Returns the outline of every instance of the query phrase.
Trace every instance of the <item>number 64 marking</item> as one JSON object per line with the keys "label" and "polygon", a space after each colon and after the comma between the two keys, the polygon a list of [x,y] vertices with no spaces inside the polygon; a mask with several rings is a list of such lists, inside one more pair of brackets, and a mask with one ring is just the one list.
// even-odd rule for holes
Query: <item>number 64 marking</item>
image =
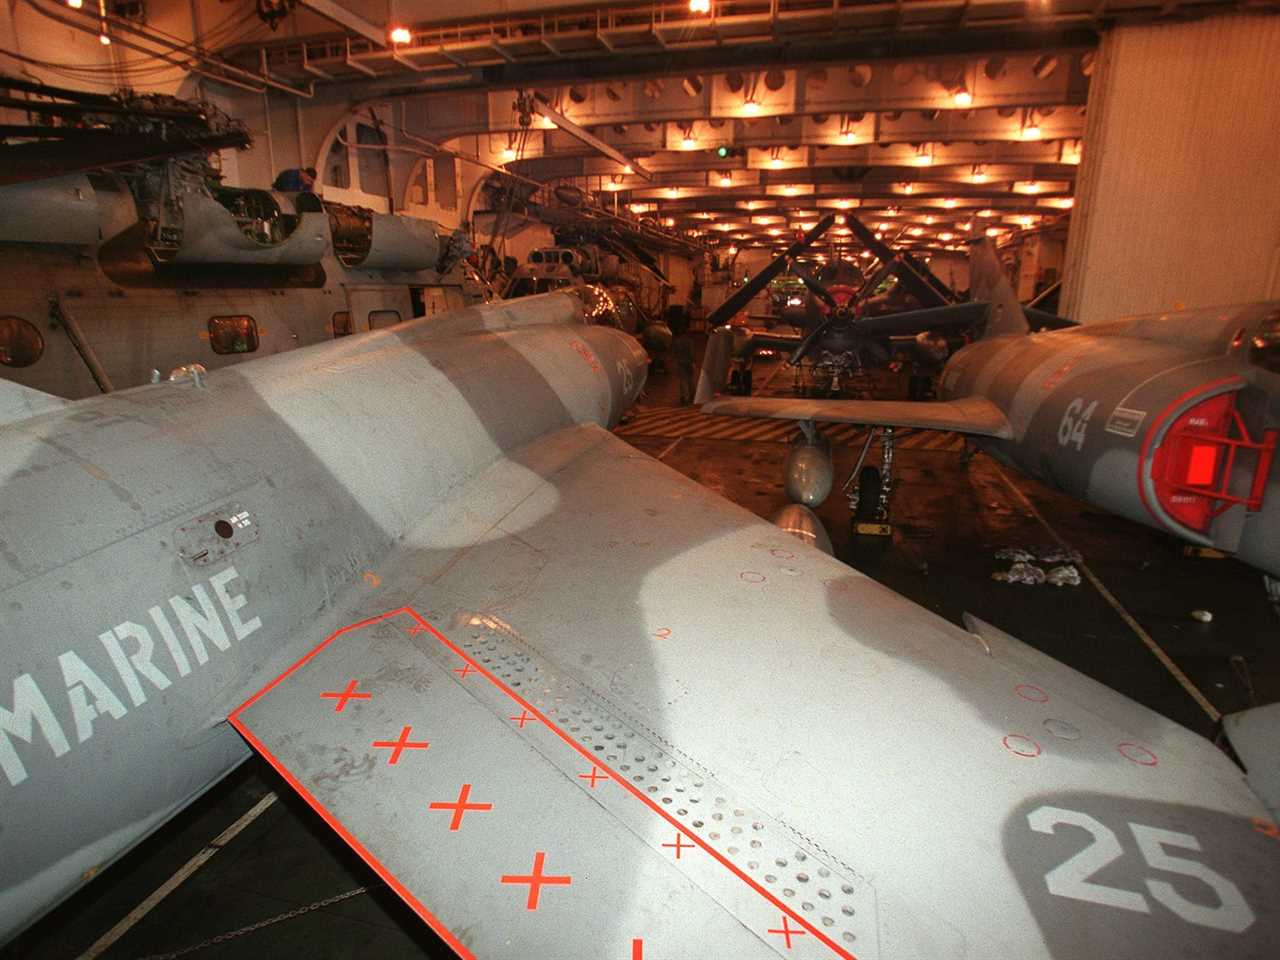
{"label": "number 64 marking", "polygon": [[1078,451],[1082,450],[1089,422],[1098,405],[1098,401],[1091,401],[1086,408],[1083,398],[1077,397],[1068,404],[1058,429],[1058,441],[1060,445],[1065,446],[1073,443]]}
{"label": "number 64 marking", "polygon": [[[1207,906],[1187,900],[1168,881],[1144,878],[1145,885],[1152,898],[1189,923],[1240,934],[1255,921],[1255,915],[1234,883],[1198,861],[1171,855],[1165,848],[1201,851],[1200,843],[1195,836],[1130,822],[1128,826],[1146,863],[1153,869],[1194,878],[1212,889],[1219,902],[1217,906]],[[1126,854],[1114,831],[1088,814],[1050,806],[1042,806],[1027,815],[1031,830],[1052,835],[1058,824],[1080,827],[1092,834],[1094,842],[1045,874],[1046,886],[1051,894],[1137,912],[1150,913],[1150,905],[1143,894],[1090,881],[1090,877]]]}

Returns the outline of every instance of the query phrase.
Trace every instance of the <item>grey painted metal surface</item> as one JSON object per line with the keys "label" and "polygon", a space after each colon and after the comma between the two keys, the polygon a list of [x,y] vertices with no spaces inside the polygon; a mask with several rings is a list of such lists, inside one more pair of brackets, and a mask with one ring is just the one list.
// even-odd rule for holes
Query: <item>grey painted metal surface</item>
{"label": "grey painted metal surface", "polygon": [[296,226],[288,236],[274,243],[266,243],[248,235],[229,210],[212,197],[202,192],[190,191],[183,195],[183,235],[181,244],[169,259],[176,263],[222,263],[307,265],[318,263],[330,248],[329,223],[325,213],[298,213]]}
{"label": "grey painted metal surface", "polygon": [[990,455],[1070,495],[1196,543],[1229,552],[1273,575],[1280,573],[1280,474],[1275,467],[1275,450],[1280,432],[1280,301],[1142,316],[1029,335],[1021,311],[986,242],[975,243],[974,292],[993,305],[986,334],[950,357],[940,379],[940,403],[759,398],[717,400],[703,406],[706,413],[876,425],[930,427],[969,433]]}
{"label": "grey painted metal surface", "polygon": [[375,213],[372,218],[372,238],[369,252],[358,265],[366,269],[416,270],[434,269],[440,258],[442,241],[436,230],[436,225],[428,221]]}
{"label": "grey painted metal surface", "polygon": [[[293,777],[398,877],[406,895],[478,957],[522,956],[570,928],[555,956],[591,958],[640,938],[662,948],[644,956],[704,955],[741,939],[741,955],[897,957],[1023,956],[1268,956],[1280,932],[1277,841],[1252,826],[1266,812],[1237,769],[1210,743],[989,628],[959,629],[687,480],[606,433],[642,388],[646,357],[630,336],[582,324],[579,301],[555,294],[477,310],[451,324],[422,322],[210,372],[204,380],[128,389],[0,428],[0,804],[0,928],[10,934],[104,867],[243,758],[248,748],[224,719],[332,635],[341,635],[237,717]],[[466,782],[495,808],[439,838],[448,803]],[[449,640],[382,625],[344,629],[408,606]],[[573,878],[528,901],[534,870],[543,851],[543,873]],[[432,745],[386,762],[402,728]],[[512,690],[547,721],[520,728]],[[376,698],[334,709],[349,680]],[[614,781],[582,787],[586,757]],[[523,831],[499,817],[498,803],[515,805]]]}
{"label": "grey painted metal surface", "polygon": [[972,434],[997,437],[1012,437],[1010,424],[1002,411],[994,404],[982,397],[965,397],[954,400],[927,404],[913,401],[875,401],[840,399],[805,399],[741,397],[712,400],[701,408],[709,415],[760,417],[804,421],[875,423],[898,427],[962,431]]}
{"label": "grey painted metal surface", "polygon": [[1274,817],[1280,817],[1280,765],[1277,761],[1277,746],[1280,742],[1280,702],[1225,716],[1224,721],[1224,732],[1246,767],[1249,783],[1266,804]]}
{"label": "grey painted metal surface", "polygon": [[[0,377],[46,393],[77,399],[100,392],[62,317],[75,319],[89,353],[99,358],[107,379],[116,389],[141,385],[182,365],[200,363],[211,369],[406,320],[463,306],[468,296],[459,270],[442,275],[436,269],[444,242],[431,222],[375,215],[371,249],[363,264],[349,268],[334,254],[326,215],[307,212],[289,239],[274,249],[245,236],[228,210],[204,194],[186,194],[185,255],[194,262],[156,267],[145,250],[145,233],[128,189],[93,188],[82,176],[22,187],[0,189],[0,206],[26,205],[16,223],[39,224],[0,242],[0,297],[3,312],[35,325],[44,338],[44,353],[32,366],[0,366]],[[212,317],[250,317],[257,331],[256,351],[217,353],[209,337]],[[86,191],[80,218],[68,224],[62,209],[79,189]],[[271,194],[286,212],[295,204],[287,194]],[[294,249],[301,236],[305,253]]]}
{"label": "grey painted metal surface", "polygon": [[4,223],[5,239],[12,242],[37,243],[67,243],[89,245],[98,242],[99,212],[95,191],[85,175],[76,175],[7,186],[0,190],[0,223]]}

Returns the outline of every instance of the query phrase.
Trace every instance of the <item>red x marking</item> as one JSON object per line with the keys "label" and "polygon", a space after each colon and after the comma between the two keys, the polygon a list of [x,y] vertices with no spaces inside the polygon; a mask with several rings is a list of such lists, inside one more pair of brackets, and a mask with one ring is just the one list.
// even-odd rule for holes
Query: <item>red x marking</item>
{"label": "red x marking", "polygon": [[454,668],[453,672],[457,673],[462,678],[464,678],[471,673],[479,673],[468,661],[462,668]]}
{"label": "red x marking", "polygon": [[682,850],[685,849],[695,849],[697,845],[690,843],[685,843],[682,833],[677,832],[674,843],[664,843],[660,845],[665,848],[674,848],[676,859],[680,859]]}
{"label": "red x marking", "polygon": [[373,696],[369,693],[363,692],[356,692],[358,685],[358,680],[352,679],[342,692],[332,691],[322,692],[319,697],[333,699],[337,701],[334,712],[342,712],[347,704],[348,700],[369,700]]}
{"label": "red x marking", "polygon": [[781,929],[771,929],[767,932],[771,934],[779,934],[785,937],[786,947],[789,951],[792,948],[791,937],[803,935],[807,932],[801,928],[789,928],[789,919],[784,913]]}
{"label": "red x marking", "polygon": [[590,788],[593,789],[598,781],[612,779],[606,774],[599,772],[597,767],[593,765],[591,772],[588,774],[579,774],[577,778],[588,780]]}
{"label": "red x marking", "polygon": [[494,806],[490,803],[468,803],[472,784],[464,783],[461,788],[457,801],[453,803],[441,802],[433,802],[429,804],[429,810],[454,810],[449,830],[458,831],[466,812],[473,811],[489,811]]}
{"label": "red x marking", "polygon": [[397,764],[402,752],[407,749],[425,749],[429,747],[429,741],[409,741],[411,727],[407,725],[402,728],[398,741],[373,741],[372,746],[376,748],[388,748],[393,750],[388,759],[389,766]]}
{"label": "red x marking", "polygon": [[521,729],[527,722],[538,719],[534,716],[529,714],[527,710],[523,710],[519,716],[512,716],[508,719],[516,722]]}
{"label": "red x marking", "polygon": [[570,885],[572,881],[569,875],[552,876],[544,875],[543,870],[546,854],[539,850],[535,856],[531,875],[503,875],[499,881],[504,884],[529,883],[530,887],[526,908],[529,911],[537,910],[541,886],[546,885]]}

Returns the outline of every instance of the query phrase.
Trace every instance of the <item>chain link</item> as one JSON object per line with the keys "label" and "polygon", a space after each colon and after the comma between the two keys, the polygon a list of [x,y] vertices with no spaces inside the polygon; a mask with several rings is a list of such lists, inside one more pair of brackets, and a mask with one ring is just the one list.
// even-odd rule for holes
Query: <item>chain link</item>
{"label": "chain link", "polygon": [[368,886],[361,886],[345,892],[257,922],[253,924],[217,935],[195,944],[172,952],[149,955],[139,960],[173,960],[232,940],[285,921],[292,919],[368,892]]}

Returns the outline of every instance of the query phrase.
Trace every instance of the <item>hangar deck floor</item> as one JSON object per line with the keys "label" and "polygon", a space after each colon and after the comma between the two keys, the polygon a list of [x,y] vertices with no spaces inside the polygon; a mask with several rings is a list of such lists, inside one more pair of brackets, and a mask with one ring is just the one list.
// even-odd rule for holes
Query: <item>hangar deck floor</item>
{"label": "hangar deck floor", "polygon": [[[892,539],[850,538],[847,507],[836,491],[820,511],[841,558],[954,622],[966,610],[1198,732],[1213,737],[1214,725],[1187,685],[1223,713],[1280,699],[1280,624],[1264,593],[1260,575],[1234,561],[1188,558],[1172,538],[1096,511],[998,467],[983,455],[963,466],[959,437],[903,431],[895,449]],[[258,929],[193,952],[199,958],[285,956],[390,958],[452,955],[269,768],[256,758],[240,768],[180,817],[4,951],[0,957],[76,957],[131,912],[195,855],[215,842],[220,851],[101,954],[106,957],[177,956],[213,937],[276,918]],[[618,431],[635,446],[764,517],[783,505],[782,470],[792,425],[703,417],[692,407],[676,407],[674,376],[657,374],[635,416]],[[990,573],[1009,567],[993,555],[1000,547],[1044,545],[1060,538],[1081,553],[1089,572],[1079,587],[1021,586],[993,581]],[[838,483],[850,471],[859,447],[853,428],[842,428],[833,444]],[[756,368],[757,393],[784,393],[791,376],[775,361]],[[273,791],[280,797],[230,839],[219,836]],[[1151,646],[1158,647],[1185,676],[1186,686],[1162,663]],[[1212,612],[1212,623],[1200,623],[1189,615],[1196,608]]]}

